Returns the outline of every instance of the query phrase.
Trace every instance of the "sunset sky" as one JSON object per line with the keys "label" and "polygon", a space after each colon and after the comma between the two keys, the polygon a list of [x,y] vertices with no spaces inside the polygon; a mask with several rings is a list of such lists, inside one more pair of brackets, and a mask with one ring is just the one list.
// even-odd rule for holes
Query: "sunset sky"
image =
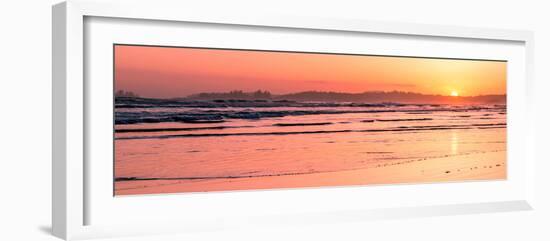
{"label": "sunset sky", "polygon": [[161,98],[182,97],[201,92],[225,92],[233,90],[254,91],[259,89],[269,91],[273,94],[282,94],[306,91],[329,91],[358,93],[368,91],[409,91],[428,94],[469,96],[506,93],[506,61],[484,61],[372,56],[256,51],[139,46],[115,45],[115,90],[131,91],[143,97]]}

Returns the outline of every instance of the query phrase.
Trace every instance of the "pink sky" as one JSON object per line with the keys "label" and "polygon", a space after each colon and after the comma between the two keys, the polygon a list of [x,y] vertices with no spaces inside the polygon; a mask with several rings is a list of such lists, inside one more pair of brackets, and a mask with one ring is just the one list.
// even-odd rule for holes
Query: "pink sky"
{"label": "pink sky", "polygon": [[159,98],[181,97],[202,92],[225,92],[233,90],[254,91],[260,89],[276,94],[280,94],[314,90],[324,91],[351,92],[355,93],[369,91],[410,91],[419,93],[448,95],[453,92],[463,95],[506,94],[506,62],[396,57],[389,57],[325,54],[210,49],[115,45],[115,89],[136,92],[139,96]]}

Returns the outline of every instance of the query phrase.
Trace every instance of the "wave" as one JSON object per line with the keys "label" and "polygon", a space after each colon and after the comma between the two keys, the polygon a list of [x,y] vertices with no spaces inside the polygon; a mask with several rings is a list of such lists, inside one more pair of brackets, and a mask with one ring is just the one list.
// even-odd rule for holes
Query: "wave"
{"label": "wave", "polygon": [[115,108],[180,108],[184,107],[197,108],[223,108],[240,107],[261,108],[284,107],[384,107],[407,106],[440,106],[440,104],[418,103],[409,103],[387,102],[374,103],[345,101],[308,101],[284,100],[240,99],[218,99],[208,100],[176,99],[154,99],[144,98],[122,97],[117,97],[115,100]]}
{"label": "wave", "polygon": [[433,120],[433,118],[410,118],[408,119],[376,119],[376,121],[385,122],[391,122],[408,121],[426,121]]}
{"label": "wave", "polygon": [[286,127],[299,126],[313,126],[326,125],[330,125],[334,123],[330,122],[320,122],[318,123],[277,123],[272,125],[275,126]]}
{"label": "wave", "polygon": [[149,181],[182,180],[197,180],[220,179],[236,179],[243,178],[266,177],[284,176],[297,175],[301,175],[308,174],[321,173],[318,171],[307,171],[305,172],[293,172],[269,174],[244,175],[238,175],[216,176],[208,176],[186,177],[119,177],[115,178],[115,182],[136,181]]}
{"label": "wave", "polygon": [[[420,113],[425,113],[426,109],[411,109],[407,108],[401,109],[390,108],[376,109],[357,109],[353,108],[317,109],[306,108],[295,110],[273,110],[257,109],[235,110],[187,110],[183,112],[177,112],[129,111],[116,110],[115,114],[115,124],[129,124],[152,123],[177,122],[188,123],[222,123],[229,119],[237,119],[258,120],[264,118],[277,118],[289,116],[320,115],[325,114],[329,115],[338,114],[384,113],[399,113],[403,112],[408,114],[417,112]],[[451,107],[438,107],[429,110],[432,112],[442,112],[449,111],[458,112],[481,111],[502,111],[500,108],[472,106],[468,107]],[[399,119],[403,121],[429,120],[429,118],[411,118],[409,119]],[[400,121],[398,120],[389,120],[381,119],[380,121]]]}
{"label": "wave", "polygon": [[211,127],[199,127],[177,128],[149,128],[121,129],[115,129],[116,134],[117,133],[126,133],[145,132],[158,132],[179,131],[188,131],[209,130],[217,130],[235,128],[246,128],[255,127],[253,126],[213,126]]}
{"label": "wave", "polygon": [[208,133],[186,134],[160,135],[161,136],[142,136],[120,137],[114,139],[119,140],[154,139],[183,138],[206,137],[244,136],[253,136],[276,135],[286,135],[309,134],[325,134],[338,133],[361,132],[393,132],[416,131],[430,131],[441,130],[464,129],[481,129],[502,128],[506,128],[506,123],[491,123],[489,124],[481,124],[459,125],[447,125],[425,126],[412,126],[408,127],[404,126],[395,128],[381,129],[369,129],[353,130],[349,129],[339,130],[327,130],[307,131],[303,131],[259,132],[228,133]]}
{"label": "wave", "polygon": [[415,115],[414,114],[418,115],[427,114],[433,114],[433,112],[423,111],[419,111],[417,112],[406,112],[406,114],[411,114]]}

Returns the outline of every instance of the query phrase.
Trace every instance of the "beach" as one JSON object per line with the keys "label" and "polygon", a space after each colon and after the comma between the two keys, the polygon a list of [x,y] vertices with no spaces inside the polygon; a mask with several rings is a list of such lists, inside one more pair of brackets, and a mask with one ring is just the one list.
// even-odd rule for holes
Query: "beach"
{"label": "beach", "polygon": [[157,193],[202,192],[215,191],[246,190],[282,188],[311,187],[332,187],[356,185],[420,183],[452,182],[461,181],[488,180],[506,180],[506,155],[504,151],[494,151],[492,152],[484,152],[458,156],[403,161],[403,162],[390,163],[385,166],[354,170],[292,175],[215,179],[181,180],[146,180],[121,182],[117,184],[117,195]]}

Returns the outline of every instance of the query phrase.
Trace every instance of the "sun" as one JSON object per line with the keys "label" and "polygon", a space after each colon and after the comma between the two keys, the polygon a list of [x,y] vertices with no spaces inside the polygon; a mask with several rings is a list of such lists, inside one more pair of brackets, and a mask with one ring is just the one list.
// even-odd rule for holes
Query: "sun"
{"label": "sun", "polygon": [[460,95],[459,94],[457,91],[451,91],[451,96],[452,96],[456,97]]}

